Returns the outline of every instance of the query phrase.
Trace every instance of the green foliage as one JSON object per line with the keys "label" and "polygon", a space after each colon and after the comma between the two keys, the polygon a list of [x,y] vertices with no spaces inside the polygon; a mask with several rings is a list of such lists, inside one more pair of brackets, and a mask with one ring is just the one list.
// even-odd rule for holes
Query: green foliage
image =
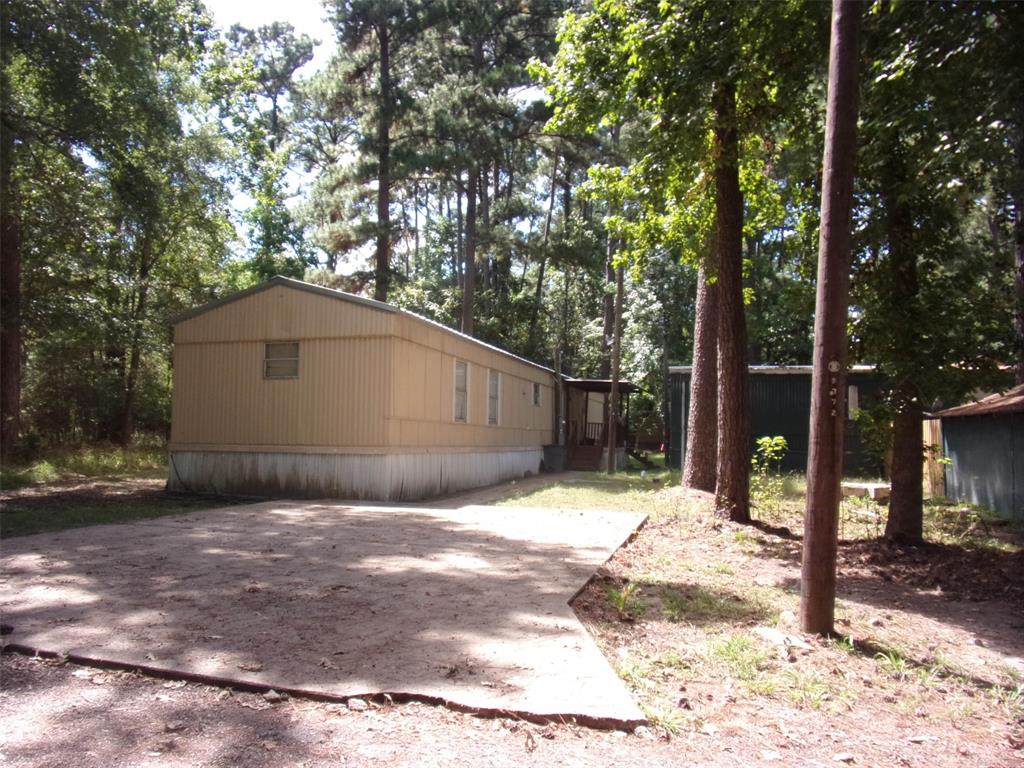
{"label": "green foliage", "polygon": [[607,585],[606,592],[610,605],[623,618],[631,618],[642,612],[643,607],[639,600],[640,586],[633,582],[627,582],[621,586]]}
{"label": "green foliage", "polygon": [[778,517],[785,490],[785,479],[780,472],[781,462],[789,448],[784,436],[762,436],[755,440],[756,449],[751,461],[753,472],[750,482],[750,486],[752,499],[762,514],[774,518]]}
{"label": "green foliage", "polygon": [[35,484],[52,482],[70,477],[100,478],[160,477],[166,474],[167,462],[165,445],[160,440],[148,439],[130,447],[96,444],[77,446],[63,446],[47,449],[37,448],[37,455],[24,461],[5,464],[0,470],[0,487],[9,490]]}

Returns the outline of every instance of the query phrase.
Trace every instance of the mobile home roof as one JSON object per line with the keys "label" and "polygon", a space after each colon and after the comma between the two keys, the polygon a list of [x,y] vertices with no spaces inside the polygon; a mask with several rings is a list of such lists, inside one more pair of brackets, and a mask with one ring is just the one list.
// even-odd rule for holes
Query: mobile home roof
{"label": "mobile home roof", "polygon": [[554,375],[554,370],[534,362],[455,330],[435,321],[389,304],[337,290],[282,276],[275,276],[268,281],[179,314],[171,318],[170,323],[173,326],[234,302],[271,288],[279,286],[300,290],[332,299],[346,301],[389,313],[401,315],[432,326],[439,330]]}

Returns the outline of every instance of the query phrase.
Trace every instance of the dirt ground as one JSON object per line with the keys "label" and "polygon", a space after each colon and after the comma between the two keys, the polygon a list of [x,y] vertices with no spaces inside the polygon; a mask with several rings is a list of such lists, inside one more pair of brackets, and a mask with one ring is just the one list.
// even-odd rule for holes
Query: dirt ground
{"label": "dirt ground", "polygon": [[725,525],[702,512],[702,499],[665,488],[654,500],[687,511],[655,518],[606,565],[572,605],[650,718],[651,725],[631,734],[593,730],[569,724],[536,725],[508,719],[483,718],[422,704],[379,701],[346,705],[289,698],[271,702],[260,695],[5,654],[0,660],[0,763],[13,766],[273,765],[684,766],[864,766],[1020,768],[1024,763],[1024,556],[1019,535],[1007,533],[1003,549],[940,545],[898,550],[873,540],[849,541],[841,546],[837,640],[820,640],[799,634],[793,625],[798,604],[799,538],[787,529]]}

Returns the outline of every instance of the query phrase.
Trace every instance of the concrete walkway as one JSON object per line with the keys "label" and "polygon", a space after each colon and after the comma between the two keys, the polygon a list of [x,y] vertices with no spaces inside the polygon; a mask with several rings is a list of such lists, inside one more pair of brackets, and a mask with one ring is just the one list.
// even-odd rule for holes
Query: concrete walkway
{"label": "concrete walkway", "polygon": [[469,506],[456,509],[375,507],[275,501],[123,525],[102,526],[15,539],[3,544],[0,615],[15,631],[4,640],[21,647],[170,673],[342,698],[387,693],[443,702],[466,708],[544,717],[575,717],[588,724],[624,727],[643,721],[641,712],[567,604],[589,577],[644,520],[639,514]]}

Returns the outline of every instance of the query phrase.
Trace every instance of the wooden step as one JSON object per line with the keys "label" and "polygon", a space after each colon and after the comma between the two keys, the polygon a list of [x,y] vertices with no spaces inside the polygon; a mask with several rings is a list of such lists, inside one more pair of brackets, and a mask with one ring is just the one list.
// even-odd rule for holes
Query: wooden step
{"label": "wooden step", "polygon": [[592,471],[600,468],[602,454],[603,450],[602,446],[590,445],[576,446],[571,449],[568,463],[568,468],[573,470]]}

